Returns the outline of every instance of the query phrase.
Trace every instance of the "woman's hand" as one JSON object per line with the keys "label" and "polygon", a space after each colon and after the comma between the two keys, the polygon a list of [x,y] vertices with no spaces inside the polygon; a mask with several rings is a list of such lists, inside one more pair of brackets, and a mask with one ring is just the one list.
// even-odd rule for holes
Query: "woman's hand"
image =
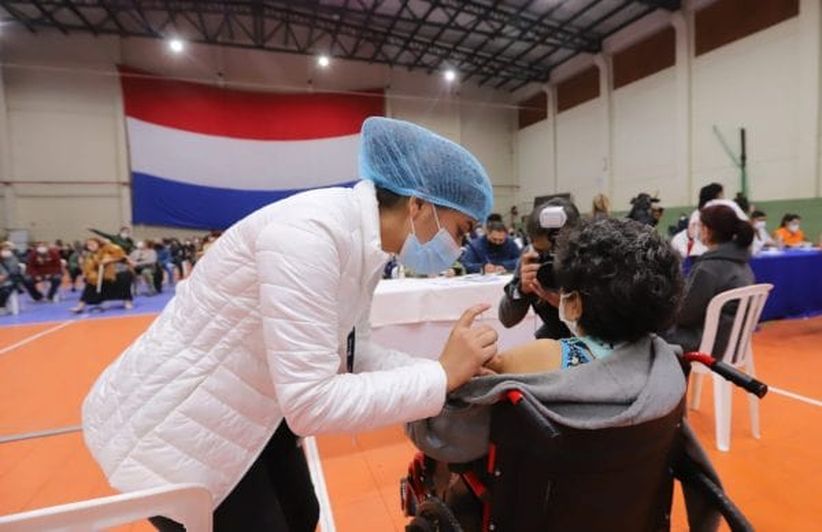
{"label": "woman's hand", "polygon": [[498,335],[496,331],[487,325],[472,326],[475,319],[491,307],[487,304],[473,306],[465,311],[454,327],[444,348],[439,360],[447,376],[447,390],[451,392],[478,374],[483,366],[497,353],[497,343]]}

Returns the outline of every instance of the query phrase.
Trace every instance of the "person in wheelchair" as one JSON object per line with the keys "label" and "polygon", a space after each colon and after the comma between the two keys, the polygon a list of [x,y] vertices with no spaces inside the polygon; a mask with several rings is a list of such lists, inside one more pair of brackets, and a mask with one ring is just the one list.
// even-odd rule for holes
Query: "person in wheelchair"
{"label": "person in wheelchair", "polygon": [[[575,336],[557,341],[544,338],[500,354],[487,365],[488,374],[474,379],[451,394],[439,416],[408,424],[406,433],[425,456],[432,495],[451,508],[446,513],[455,526],[439,530],[604,530],[616,525],[612,518],[622,520],[621,530],[665,529],[670,511],[670,491],[664,487],[665,464],[682,421],[686,380],[678,349],[656,336],[673,322],[683,284],[678,255],[653,228],[630,220],[602,218],[582,220],[577,227],[562,230],[557,242],[554,281],[561,294],[558,314]],[[693,529],[712,529],[719,515],[691,496],[689,515]],[[528,405],[531,421],[515,424],[509,414],[500,414],[507,393],[510,403]],[[639,463],[622,469],[612,464],[595,473],[612,453],[617,463],[629,454]],[[692,437],[687,443],[716,485],[718,480]],[[660,467],[644,476],[642,462],[653,462],[655,455]],[[640,427],[628,437],[617,434],[622,428]],[[556,471],[575,463],[565,477]],[[616,478],[622,478],[623,485],[614,490]],[[635,472],[643,478],[625,479]],[[508,462],[508,469],[497,466]]]}

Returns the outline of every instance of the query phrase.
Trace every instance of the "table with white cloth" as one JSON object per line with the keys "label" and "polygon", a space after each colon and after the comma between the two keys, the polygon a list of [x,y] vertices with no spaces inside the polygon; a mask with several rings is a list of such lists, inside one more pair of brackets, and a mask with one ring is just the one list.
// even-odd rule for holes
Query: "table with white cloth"
{"label": "table with white cloth", "polygon": [[397,349],[415,356],[435,359],[439,357],[453,326],[466,309],[479,303],[488,303],[492,307],[474,322],[490,325],[499,333],[499,349],[504,350],[533,340],[536,329],[540,325],[538,317],[530,311],[523,321],[511,329],[507,329],[498,321],[498,304],[504,293],[504,287],[511,279],[511,275],[469,275],[465,277],[421,279],[412,278],[384,280],[379,283],[374,295],[371,312],[372,338],[377,344]]}

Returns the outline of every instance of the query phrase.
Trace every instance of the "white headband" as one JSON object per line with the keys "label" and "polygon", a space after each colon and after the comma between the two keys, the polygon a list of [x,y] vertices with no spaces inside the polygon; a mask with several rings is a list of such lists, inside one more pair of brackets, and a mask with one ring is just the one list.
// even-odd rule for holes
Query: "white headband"
{"label": "white headband", "polygon": [[727,199],[715,199],[706,203],[702,209],[715,206],[725,206],[731,208],[735,213],[738,218],[743,221],[749,221],[749,217],[744,212],[735,201]]}

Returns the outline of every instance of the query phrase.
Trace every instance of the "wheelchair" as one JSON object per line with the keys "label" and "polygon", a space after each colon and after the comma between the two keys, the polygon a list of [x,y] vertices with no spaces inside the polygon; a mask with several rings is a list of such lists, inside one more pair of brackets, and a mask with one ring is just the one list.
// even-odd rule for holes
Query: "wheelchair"
{"label": "wheelchair", "polygon": [[[684,490],[698,494],[711,515],[720,514],[732,531],[752,531],[753,527],[725,493],[709,465],[705,468],[686,453],[685,398],[666,416],[637,425],[594,430],[582,430],[560,425],[544,417],[535,406],[533,398],[517,390],[509,390],[492,409],[488,456],[467,464],[444,464],[418,452],[409,466],[407,477],[401,480],[401,499],[404,512],[410,519],[406,532],[531,532],[551,530],[608,531],[616,530],[647,531],[669,530],[674,481],[680,482]],[[690,353],[679,358],[687,377],[692,362],[698,361],[728,380],[761,398],[767,393],[767,385],[705,354]]]}

